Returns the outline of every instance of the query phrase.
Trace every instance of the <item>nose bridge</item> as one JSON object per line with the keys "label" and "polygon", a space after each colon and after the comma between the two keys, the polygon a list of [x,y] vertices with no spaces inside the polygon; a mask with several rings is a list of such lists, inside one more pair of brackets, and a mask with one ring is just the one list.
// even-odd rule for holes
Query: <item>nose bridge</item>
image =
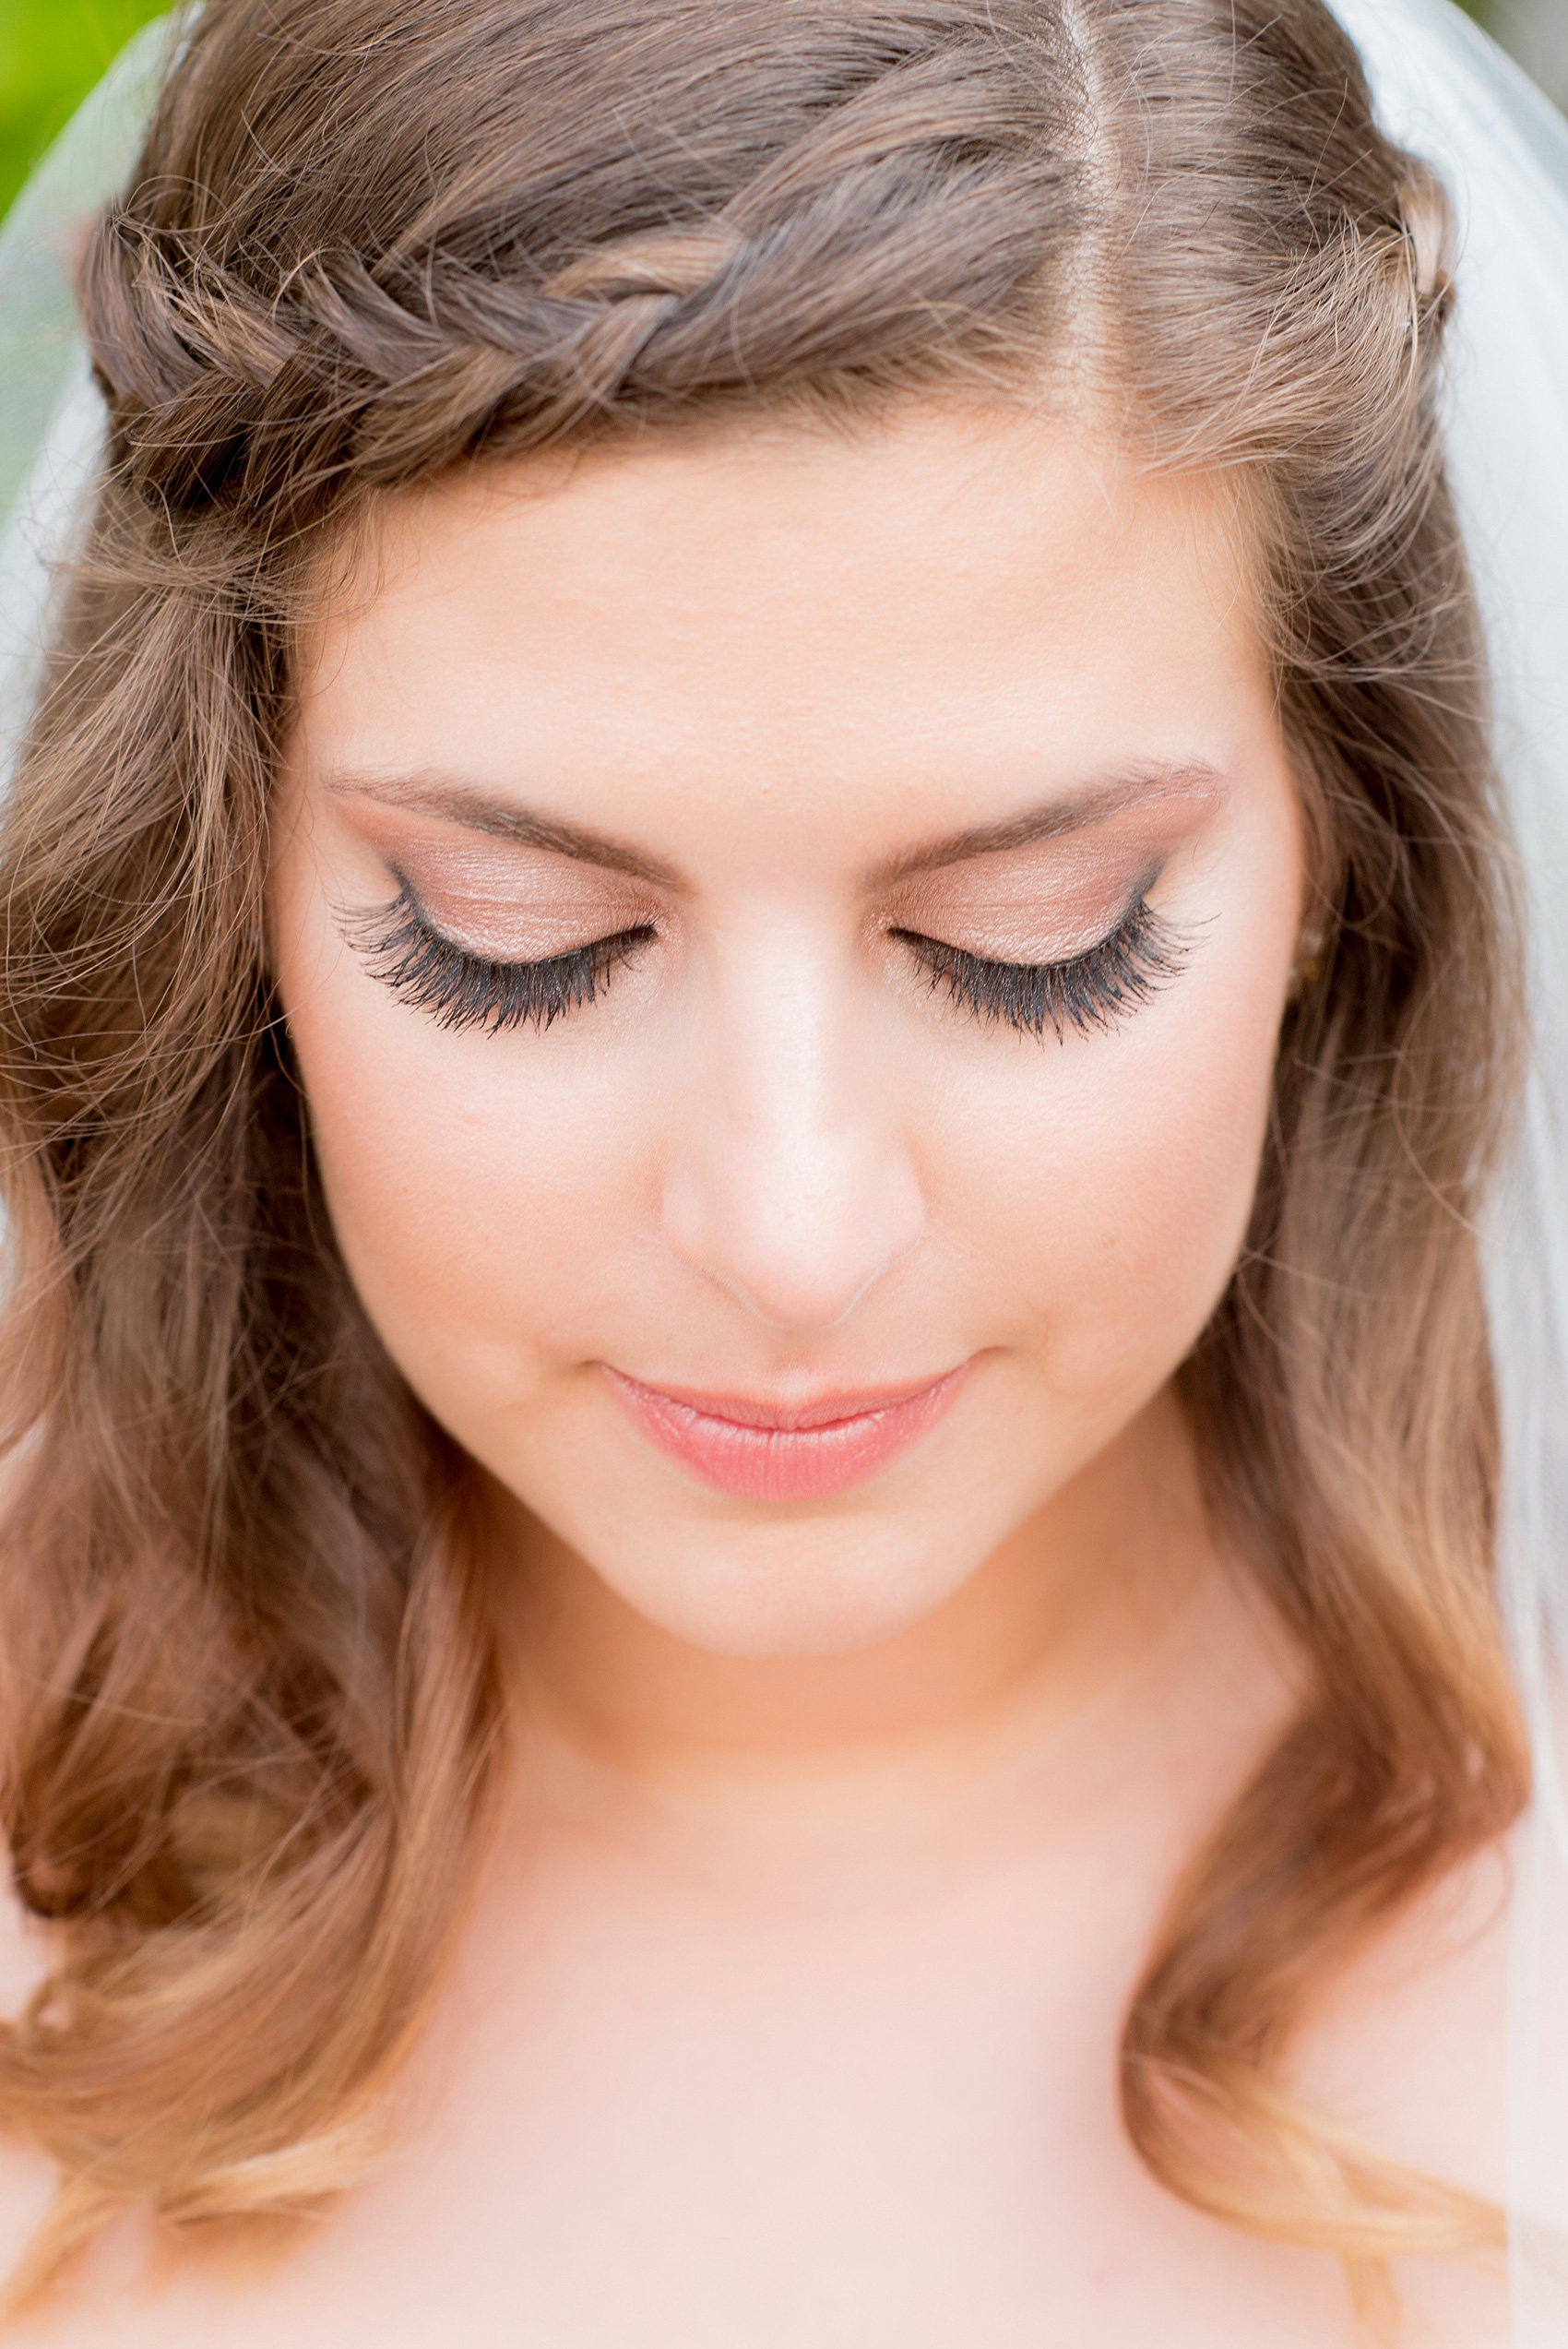
{"label": "nose bridge", "polygon": [[924,1213],[916,1173],[853,979],[809,933],[782,931],[720,957],[693,1101],[666,1176],[666,1234],[675,1252],[771,1326],[804,1330],[834,1327],[919,1236]]}

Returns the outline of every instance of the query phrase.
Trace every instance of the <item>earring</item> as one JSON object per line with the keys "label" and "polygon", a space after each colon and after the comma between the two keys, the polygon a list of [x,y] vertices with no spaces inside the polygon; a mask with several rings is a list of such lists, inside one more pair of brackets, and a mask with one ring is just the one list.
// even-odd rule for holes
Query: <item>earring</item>
{"label": "earring", "polygon": [[1324,940],[1322,931],[1314,931],[1302,938],[1289,984],[1287,1001],[1293,1003],[1298,1002],[1307,988],[1316,984],[1323,974],[1324,964]]}

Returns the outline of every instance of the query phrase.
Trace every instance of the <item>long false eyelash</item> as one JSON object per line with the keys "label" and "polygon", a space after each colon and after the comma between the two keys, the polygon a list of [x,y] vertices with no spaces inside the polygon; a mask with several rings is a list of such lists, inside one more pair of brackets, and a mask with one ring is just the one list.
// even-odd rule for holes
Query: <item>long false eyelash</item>
{"label": "long false eyelash", "polygon": [[1080,1032],[1106,1030],[1141,1007],[1182,967],[1185,948],[1141,896],[1123,920],[1104,938],[1078,956],[1054,962],[1029,964],[988,960],[902,928],[893,932],[929,973],[932,988],[945,987],[951,1002],[981,1019],[1001,1022],[1039,1037],[1051,1029],[1060,1042],[1069,1027]]}
{"label": "long false eyelash", "polygon": [[390,905],[354,918],[345,926],[350,941],[374,975],[401,1000],[433,1017],[440,1026],[452,1031],[475,1028],[493,1035],[529,1023],[545,1030],[564,1014],[595,1001],[614,971],[657,936],[652,924],[644,924],[546,960],[525,962],[494,961],[462,948],[430,926],[406,884]]}

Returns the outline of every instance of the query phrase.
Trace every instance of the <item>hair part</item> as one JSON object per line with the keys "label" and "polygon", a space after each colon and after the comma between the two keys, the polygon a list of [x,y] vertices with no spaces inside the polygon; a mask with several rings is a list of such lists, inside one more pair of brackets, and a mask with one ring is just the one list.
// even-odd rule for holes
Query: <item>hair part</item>
{"label": "hair part", "polygon": [[337,1257],[263,948],[270,786],[311,581],[384,492],[533,450],[764,414],[857,421],[914,399],[1058,399],[1161,469],[1204,474],[1243,512],[1314,853],[1319,971],[1288,1010],[1251,1238],[1222,1306],[1182,1377],[1217,1512],[1310,1666],[1303,1711],[1184,1876],[1125,2024],[1121,2088],[1133,2142],[1170,2188],[1232,2225],[1340,2253],[1374,2314],[1384,2257],[1496,2238],[1496,2213],[1385,2163],[1290,2100],[1282,2066],[1315,1984],[1403,1901],[1501,1832],[1523,1802],[1526,1764],[1491,1591],[1497,1459],[1474,1219],[1517,1075],[1517,960],[1474,603],[1442,460],[1433,399],[1449,292],[1442,190],[1379,134],[1354,52],[1315,0],[209,0],[170,80],[128,195],[100,221],[82,268],[82,309],[112,426],[101,495],[1,837],[0,1091],[15,1282],[5,1329],[6,1724],[0,1795],[22,1900],[58,1928],[59,1963],[26,2014],[0,2030],[0,2112],[60,2162],[64,2194],[20,2280],[31,2290],[111,2209],[144,2197],[173,2219],[302,2208],[353,2174],[384,2090],[425,2012],[479,1849],[501,1714],[465,1463],[400,1384]]}

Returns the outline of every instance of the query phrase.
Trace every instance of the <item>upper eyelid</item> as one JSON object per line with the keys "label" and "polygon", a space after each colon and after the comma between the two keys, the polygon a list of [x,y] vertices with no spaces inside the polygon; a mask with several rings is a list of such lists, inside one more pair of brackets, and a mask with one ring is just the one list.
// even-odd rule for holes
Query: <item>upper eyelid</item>
{"label": "upper eyelid", "polygon": [[976,948],[920,929],[914,922],[902,920],[891,912],[880,917],[877,926],[885,935],[922,940],[970,957],[973,960],[1014,969],[1063,967],[1088,955],[1115,936],[1135,915],[1165,873],[1170,859],[1163,857],[1144,868],[1122,900],[1115,912],[1083,944],[1063,954],[1042,957],[1037,961],[1027,961],[1019,958],[990,955]]}
{"label": "upper eyelid", "polygon": [[[353,928],[402,916],[418,924],[434,943],[457,958],[493,968],[517,970],[540,969],[570,960],[576,954],[659,927],[651,917],[624,924],[547,954],[518,956],[494,954],[464,943],[436,922],[411,893],[401,892],[388,903],[372,908],[348,910],[344,919]],[[939,947],[979,966],[1003,970],[1066,970],[1087,960],[1126,928],[1144,900],[1142,891],[1088,941],[1066,953],[1033,960],[988,954],[920,930],[890,917],[880,925],[885,935],[904,942]]]}
{"label": "upper eyelid", "polygon": [[659,928],[659,917],[650,910],[631,921],[620,921],[610,930],[599,931],[569,947],[562,948],[546,954],[507,955],[491,952],[457,938],[429,912],[413,883],[393,863],[388,865],[398,888],[389,903],[372,908],[348,910],[344,917],[352,925],[400,915],[419,923],[434,941],[454,954],[493,967],[517,969],[540,968],[591,948],[632,936],[636,930]]}
{"label": "upper eyelid", "polygon": [[[547,838],[491,838],[467,826],[468,840],[436,838],[422,829],[401,838],[350,818],[350,828],[387,874],[395,900],[450,949],[502,967],[553,960],[556,953],[498,951],[457,934],[465,928],[483,934],[493,922],[539,915],[541,901],[551,918],[588,927],[604,918],[593,936],[577,936],[561,953],[646,925],[662,931],[670,917],[668,877],[608,856],[602,859]],[[445,920],[432,909],[431,897],[449,900],[454,912]],[[456,820],[434,810],[420,810],[445,829],[456,829]],[[416,812],[386,801],[383,806],[398,817]]]}
{"label": "upper eyelid", "polygon": [[[339,908],[340,920],[354,927],[399,914],[419,922],[434,941],[456,955],[499,969],[540,968],[586,949],[647,930],[661,933],[668,916],[664,910],[641,900],[635,917],[545,954],[514,955],[493,952],[457,937],[429,909],[411,876],[393,856],[385,857],[395,888],[393,899],[375,907]],[[1114,913],[1089,937],[1065,953],[1028,959],[992,954],[924,929],[889,909],[874,918],[874,928],[883,935],[932,945],[996,969],[1065,969],[1106,946],[1134,917],[1169,866],[1169,854],[1163,854],[1143,866]]]}
{"label": "upper eyelid", "polygon": [[1031,961],[987,954],[902,925],[892,926],[886,934],[912,946],[934,948],[980,970],[1018,973],[1056,972],[1064,973],[1092,960],[1094,956],[1119,937],[1128,928],[1137,910],[1136,903],[1085,946],[1075,948],[1069,953]]}
{"label": "upper eyelid", "polygon": [[1074,948],[1070,953],[1032,961],[985,953],[902,924],[889,925],[887,935],[906,944],[939,948],[944,953],[963,959],[976,966],[1000,971],[1065,970],[1087,959],[1126,926],[1127,917],[1123,915],[1085,947]]}

